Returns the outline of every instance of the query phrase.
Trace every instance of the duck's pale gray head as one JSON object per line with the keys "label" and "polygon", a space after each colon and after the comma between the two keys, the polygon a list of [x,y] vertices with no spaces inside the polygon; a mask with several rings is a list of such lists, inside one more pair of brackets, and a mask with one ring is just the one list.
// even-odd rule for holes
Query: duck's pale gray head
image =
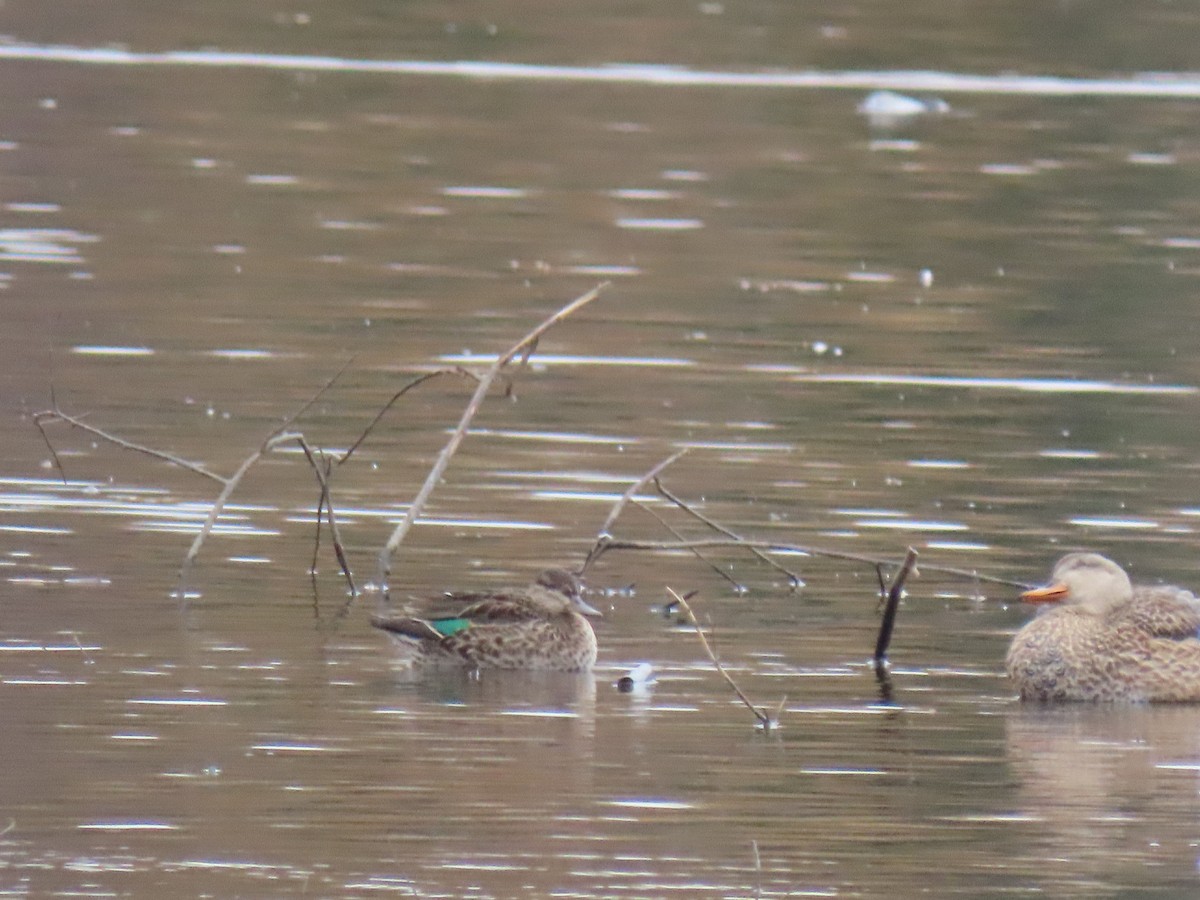
{"label": "duck's pale gray head", "polygon": [[1061,602],[1085,607],[1098,612],[1106,610],[1117,604],[1128,600],[1132,595],[1132,585],[1128,576],[1116,563],[1098,554],[1082,552],[1067,554],[1055,564],[1049,585],[1025,592],[1021,596],[1026,602],[1041,603]]}
{"label": "duck's pale gray head", "polygon": [[540,587],[566,598],[575,610],[585,615],[597,617],[602,617],[602,613],[584,601],[582,594],[583,588],[581,579],[574,574],[563,569],[554,568],[543,571],[537,578],[535,584]]}

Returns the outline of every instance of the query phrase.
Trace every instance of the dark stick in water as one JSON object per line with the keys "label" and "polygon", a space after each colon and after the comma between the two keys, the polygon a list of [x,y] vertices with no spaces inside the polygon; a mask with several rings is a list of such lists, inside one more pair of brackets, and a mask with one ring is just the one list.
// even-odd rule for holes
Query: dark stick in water
{"label": "dark stick in water", "polygon": [[887,593],[882,619],[873,657],[877,669],[884,664],[888,647],[892,636],[898,607],[905,582],[914,569],[918,554],[913,548],[909,546],[903,561],[894,576]]}

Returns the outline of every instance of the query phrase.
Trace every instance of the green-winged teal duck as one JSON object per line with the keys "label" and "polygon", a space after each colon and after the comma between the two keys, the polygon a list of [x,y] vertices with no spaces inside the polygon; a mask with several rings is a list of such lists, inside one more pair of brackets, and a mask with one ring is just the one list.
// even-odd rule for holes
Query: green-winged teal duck
{"label": "green-winged teal duck", "polygon": [[562,569],[547,569],[528,587],[478,594],[449,593],[426,603],[418,614],[398,613],[372,616],[372,625],[390,633],[398,647],[401,663],[411,666],[578,671],[590,669],[598,655],[594,631],[585,617],[602,615],[583,600],[581,579]]}
{"label": "green-winged teal duck", "polygon": [[1094,553],[1071,553],[1057,561],[1049,585],[1022,593],[1022,599],[1036,604],[1051,604],[1017,633],[1006,656],[1006,668],[1024,700],[1062,701],[1200,702],[1200,600],[1187,590],[1170,586],[1133,586],[1127,574],[1113,561]]}

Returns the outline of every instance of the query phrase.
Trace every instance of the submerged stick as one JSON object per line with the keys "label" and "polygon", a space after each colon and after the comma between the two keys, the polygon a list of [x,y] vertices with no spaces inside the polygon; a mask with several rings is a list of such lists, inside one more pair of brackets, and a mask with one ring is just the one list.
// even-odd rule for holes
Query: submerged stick
{"label": "submerged stick", "polygon": [[[725,669],[715,654],[686,598],[668,586],[667,591],[685,615],[688,622],[693,625],[707,655],[719,673],[730,686],[738,698],[755,716],[761,729],[766,733],[778,726],[778,717],[773,719],[767,711],[754,705]],[[782,710],[783,701],[778,709]]]}
{"label": "submerged stick", "polygon": [[441,480],[453,455],[465,437],[467,429],[500,371],[519,355],[527,352],[547,330],[596,298],[608,283],[603,283],[577,298],[546,319],[494,361],[481,377],[475,391],[463,412],[457,426],[438,457],[400,523],[394,529],[379,556],[379,579],[381,587],[381,600],[386,599],[393,555],[423,509],[434,489]]}
{"label": "submerged stick", "polygon": [[906,580],[914,570],[918,554],[916,550],[909,546],[903,561],[894,576],[888,590],[880,628],[875,647],[873,659],[877,667],[881,666],[885,663],[887,651],[893,631],[898,607]]}

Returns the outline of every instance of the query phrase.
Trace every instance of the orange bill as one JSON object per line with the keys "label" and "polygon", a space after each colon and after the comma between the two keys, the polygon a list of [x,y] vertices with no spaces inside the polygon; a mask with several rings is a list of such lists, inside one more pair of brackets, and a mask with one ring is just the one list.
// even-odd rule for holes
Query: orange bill
{"label": "orange bill", "polygon": [[1060,583],[1050,585],[1023,592],[1020,596],[1023,601],[1033,603],[1042,603],[1057,602],[1065,599],[1068,593],[1067,585]]}

